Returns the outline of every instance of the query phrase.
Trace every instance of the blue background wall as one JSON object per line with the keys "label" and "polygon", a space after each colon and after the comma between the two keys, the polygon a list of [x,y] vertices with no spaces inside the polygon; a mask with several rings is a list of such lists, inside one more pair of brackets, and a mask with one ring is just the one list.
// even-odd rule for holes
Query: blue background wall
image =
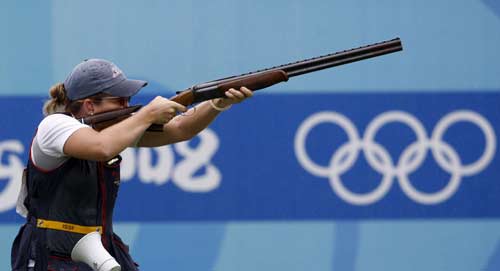
{"label": "blue background wall", "polygon": [[[500,171],[496,145],[500,127],[499,95],[500,85],[500,5],[493,0],[383,1],[188,1],[70,1],[53,0],[42,3],[35,1],[5,1],[0,4],[0,111],[4,118],[0,119],[0,263],[3,269],[9,268],[10,245],[22,220],[13,210],[20,170],[26,160],[30,137],[41,118],[41,107],[49,86],[64,79],[74,65],[86,58],[97,57],[113,60],[130,77],[148,80],[150,84],[134,101],[145,103],[155,95],[171,96],[176,91],[201,82],[389,39],[400,36],[404,45],[403,52],[306,75],[258,92],[254,98],[223,113],[209,129],[193,141],[153,150],[126,150],[116,229],[130,246],[134,257],[144,270],[164,269],[185,270],[498,270],[500,266]],[[437,140],[439,129],[451,115],[454,120],[443,132],[442,140]],[[369,142],[370,130],[382,117],[387,117]],[[359,136],[358,142],[348,136],[349,122]],[[302,144],[315,167],[309,165],[300,151]],[[366,201],[358,199],[380,190]],[[300,140],[301,130],[307,131],[307,138]],[[420,129],[425,134],[420,139],[415,133]],[[409,148],[417,139],[420,145]]]}

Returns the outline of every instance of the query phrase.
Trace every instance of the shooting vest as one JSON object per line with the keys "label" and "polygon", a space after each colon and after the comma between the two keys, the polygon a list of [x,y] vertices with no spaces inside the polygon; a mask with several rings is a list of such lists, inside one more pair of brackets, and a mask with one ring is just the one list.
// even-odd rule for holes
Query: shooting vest
{"label": "shooting vest", "polygon": [[[119,156],[107,162],[96,162],[71,158],[56,169],[49,171],[45,171],[36,167],[30,159],[26,171],[27,196],[24,203],[29,211],[26,224],[22,227],[12,247],[12,270],[47,270],[47,264],[49,257],[55,257],[69,261],[72,249],[78,240],[88,233],[94,231],[100,231],[102,244],[121,266],[123,270],[137,270],[137,266],[132,260],[128,253],[128,247],[122,243],[119,237],[113,233],[112,215],[120,182],[120,164],[121,158]],[[35,269],[28,269],[26,265],[31,264],[35,263]]]}

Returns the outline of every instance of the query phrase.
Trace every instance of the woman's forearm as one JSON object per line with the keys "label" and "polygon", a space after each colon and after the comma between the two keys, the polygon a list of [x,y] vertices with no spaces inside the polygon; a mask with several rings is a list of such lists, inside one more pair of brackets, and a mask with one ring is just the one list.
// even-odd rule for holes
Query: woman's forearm
{"label": "woman's forearm", "polygon": [[209,126],[221,112],[221,111],[216,110],[211,106],[210,101],[206,101],[198,105],[196,108],[190,109],[186,114],[180,115],[175,118],[164,126],[168,130],[171,126],[175,126],[175,128],[180,130],[184,135],[184,139],[190,139]]}

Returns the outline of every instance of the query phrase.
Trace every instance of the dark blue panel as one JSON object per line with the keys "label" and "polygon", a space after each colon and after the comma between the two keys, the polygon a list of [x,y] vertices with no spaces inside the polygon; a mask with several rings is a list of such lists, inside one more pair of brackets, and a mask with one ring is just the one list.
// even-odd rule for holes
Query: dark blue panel
{"label": "dark blue panel", "polygon": [[[496,145],[500,115],[498,104],[500,94],[480,92],[468,93],[419,93],[276,95],[257,94],[256,97],[221,114],[204,136],[195,139],[188,144],[177,144],[153,153],[152,158],[145,154],[145,149],[135,151],[127,157],[133,159],[124,178],[115,215],[118,220],[150,221],[179,220],[269,220],[312,219],[444,218],[499,217],[500,211],[496,206],[500,203],[499,162],[496,153]],[[22,108],[39,108],[41,104],[38,98],[1,98],[0,105],[3,115],[19,112],[15,120],[3,120],[2,127],[13,127],[1,131],[0,142],[12,138],[20,139],[26,147],[40,115]],[[304,121],[314,124],[314,118],[325,119],[310,127],[304,144],[307,154],[318,169],[312,168],[299,158],[294,142]],[[348,152],[349,137],[345,129],[332,122],[344,118],[345,126],[350,126],[359,133],[358,152]],[[374,128],[378,121],[380,128],[374,130],[372,142],[365,133],[369,126]],[[0,215],[0,221],[11,221],[13,210]],[[420,145],[410,148],[417,138],[415,131],[419,127],[421,132]],[[430,139],[439,131],[438,124],[442,127],[442,140]],[[384,178],[388,185],[379,194],[375,193]],[[141,97],[139,102],[146,101],[152,97]],[[158,173],[147,168],[159,167]],[[482,129],[492,137],[485,137]],[[485,159],[481,162],[475,162],[481,157]],[[1,162],[6,163],[4,153]],[[492,151],[490,157],[485,149]],[[24,106],[15,108],[18,103]]]}

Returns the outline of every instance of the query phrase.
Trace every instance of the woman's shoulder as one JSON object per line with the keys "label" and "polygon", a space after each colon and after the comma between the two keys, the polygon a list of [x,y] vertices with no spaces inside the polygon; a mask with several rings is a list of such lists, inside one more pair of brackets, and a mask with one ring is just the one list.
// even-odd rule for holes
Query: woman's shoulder
{"label": "woman's shoulder", "polygon": [[78,120],[67,114],[61,113],[57,113],[46,116],[42,121],[41,121],[38,128],[40,129],[41,127],[48,126],[58,126],[62,124],[82,124],[82,123],[78,121]]}
{"label": "woman's shoulder", "polygon": [[44,118],[41,122],[42,123],[49,123],[55,121],[65,121],[63,122],[70,121],[68,122],[75,121],[79,121],[67,114],[61,113],[53,113],[55,114],[51,114],[45,117]]}
{"label": "woman's shoulder", "polygon": [[87,125],[82,123],[76,119],[69,115],[61,113],[56,113],[47,116],[42,120],[38,126],[38,130],[37,134],[49,132],[53,132],[57,130],[63,130],[79,128],[84,127],[90,127]]}

